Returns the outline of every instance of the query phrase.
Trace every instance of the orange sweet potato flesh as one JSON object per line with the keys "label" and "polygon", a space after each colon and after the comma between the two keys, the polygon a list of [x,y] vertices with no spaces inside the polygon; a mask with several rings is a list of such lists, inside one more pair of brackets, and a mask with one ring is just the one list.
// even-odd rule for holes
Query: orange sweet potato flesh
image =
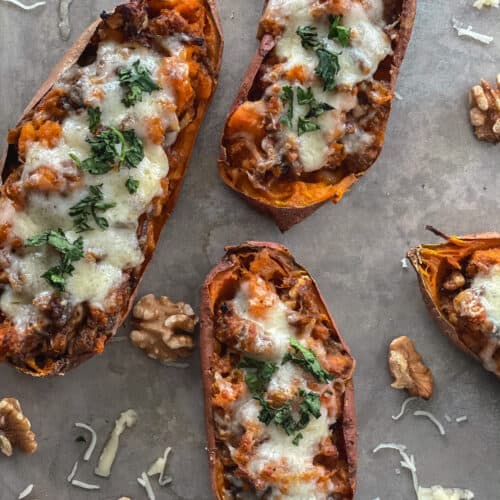
{"label": "orange sweet potato flesh", "polygon": [[[145,258],[141,265],[129,271],[129,277],[120,289],[115,291],[115,301],[118,305],[113,313],[87,321],[85,317],[79,326],[68,331],[57,332],[50,339],[33,336],[27,339],[21,339],[13,326],[7,320],[0,321],[0,361],[8,362],[21,371],[36,376],[61,374],[103,351],[105,344],[111,339],[130,311],[141,280],[151,259],[164,225],[174,208],[198,132],[218,82],[223,46],[221,27],[215,0],[133,0],[119,6],[113,14],[102,14],[102,18],[88,27],[55,67],[24,111],[16,127],[9,134],[8,146],[5,151],[0,164],[4,189],[8,190],[9,180],[18,176],[27,141],[32,140],[36,136],[49,143],[60,130],[51,122],[37,123],[38,109],[46,116],[60,117],[59,90],[52,88],[65,70],[75,64],[84,63],[89,54],[95,53],[96,44],[102,39],[127,40],[132,29],[146,18],[153,22],[161,14],[173,9],[187,21],[193,33],[204,39],[203,71],[199,71],[197,94],[191,114],[191,121],[179,134],[174,144],[165,149],[169,160],[169,173],[162,183],[165,194],[153,200],[153,208],[139,219],[138,235]],[[199,70],[200,61],[193,57],[189,70],[195,72]],[[17,193],[21,204],[23,193]]]}
{"label": "orange sweet potato flesh", "polygon": [[500,346],[489,354],[490,361],[487,366],[481,355],[481,339],[471,331],[464,330],[452,323],[443,307],[443,298],[447,298],[442,284],[452,271],[458,271],[464,274],[467,264],[474,255],[481,255],[482,259],[489,264],[500,263],[500,233],[491,232],[474,234],[462,236],[447,236],[432,228],[428,228],[445,239],[444,243],[434,244],[423,244],[409,250],[408,257],[417,274],[420,288],[424,302],[430,314],[440,329],[456,346],[482,364],[487,369],[500,377]]}
{"label": "orange sweet potato flesh", "polygon": [[[387,98],[374,109],[375,115],[372,132],[375,136],[375,142],[366,155],[350,154],[334,169],[323,168],[315,175],[301,179],[286,176],[267,183],[265,187],[255,185],[244,175],[239,175],[241,169],[249,155],[244,153],[235,155],[230,153],[232,141],[232,132],[246,129],[236,126],[235,120],[240,118],[234,114],[245,101],[252,103],[261,96],[259,72],[275,46],[276,40],[272,32],[267,32],[264,26],[259,32],[260,45],[251,61],[228,115],[221,144],[219,160],[219,172],[224,182],[254,207],[273,218],[280,229],[284,231],[303,220],[328,201],[338,203],[356,181],[364,175],[377,159],[382,149],[386,127],[391,110],[392,100],[397,78],[411,35],[416,9],[416,0],[384,0],[384,16],[390,25],[394,24],[391,33],[393,54],[381,62],[374,76],[374,80],[386,88]],[[263,134],[264,130],[256,130],[257,119],[252,119],[247,128],[257,136]],[[296,77],[300,82],[300,75],[290,75]]]}
{"label": "orange sweet potato flesh", "polygon": [[[283,276],[305,276],[310,277],[306,270],[296,262],[286,247],[276,243],[249,241],[236,246],[226,247],[226,254],[208,275],[202,288],[201,296],[200,317],[201,333],[200,344],[205,407],[205,417],[210,474],[213,493],[218,500],[230,500],[225,485],[224,475],[227,471],[227,457],[223,457],[220,440],[216,436],[214,417],[214,403],[212,387],[220,364],[220,351],[224,348],[214,335],[215,327],[215,312],[223,302],[234,296],[242,275],[242,269],[247,269],[269,282],[279,281]],[[341,335],[321,295],[316,283],[312,279],[312,301],[316,310],[320,312],[327,322],[329,335],[323,341],[333,340],[341,345],[344,355],[334,370],[344,373],[345,390],[341,398],[341,415],[336,443],[344,466],[340,476],[344,482],[344,490],[339,497],[345,500],[354,498],[356,487],[357,451],[356,418],[352,376],[355,364],[348,347]]]}

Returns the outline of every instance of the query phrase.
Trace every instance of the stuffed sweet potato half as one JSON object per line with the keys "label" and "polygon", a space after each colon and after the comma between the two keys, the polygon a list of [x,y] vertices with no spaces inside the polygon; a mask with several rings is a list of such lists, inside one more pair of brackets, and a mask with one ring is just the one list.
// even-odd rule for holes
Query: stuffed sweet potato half
{"label": "stuffed sweet potato half", "polygon": [[443,244],[421,245],[409,251],[408,256],[418,275],[419,282],[424,300],[431,314],[441,329],[456,345],[482,363],[483,367],[500,377],[500,233],[484,233],[459,237],[442,235],[447,240]]}
{"label": "stuffed sweet potato half", "polygon": [[356,482],[356,442],[354,396],[352,380],[354,361],[323,301],[317,286],[305,269],[298,265],[285,247],[271,243],[248,242],[228,249],[226,255],[208,276],[202,291],[201,322],[201,348],[209,458],[212,486],[216,498],[225,500],[247,498],[353,499]]}
{"label": "stuffed sweet potato half", "polygon": [[223,180],[249,202],[272,216],[283,231],[301,221],[329,199],[337,203],[351,186],[374,163],[382,148],[397,76],[411,33],[417,0],[267,0],[259,31],[260,47],[251,63],[228,117],[223,135],[219,169]]}
{"label": "stuffed sweet potato half", "polygon": [[162,227],[174,206],[198,130],[215,88],[221,58],[222,40],[214,4],[211,0],[133,0],[91,25],[57,67],[27,108],[15,129],[10,131],[7,150],[2,162],[2,184],[0,192],[0,358],[33,375],[59,374],[102,351],[127,314],[142,276],[155,248]]}

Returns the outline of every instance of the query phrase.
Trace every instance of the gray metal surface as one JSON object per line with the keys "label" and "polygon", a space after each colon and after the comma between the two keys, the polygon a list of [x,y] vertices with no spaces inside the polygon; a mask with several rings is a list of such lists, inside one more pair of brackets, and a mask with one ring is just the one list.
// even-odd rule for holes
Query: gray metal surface
{"label": "gray metal surface", "polygon": [[[389,451],[373,457],[371,449],[382,440],[405,443],[416,457],[420,480],[424,485],[441,484],[471,488],[479,500],[500,499],[500,383],[457,350],[439,333],[423,306],[413,272],[402,270],[400,260],[410,245],[435,239],[423,229],[429,222],[447,232],[464,233],[498,229],[499,148],[475,141],[467,120],[467,88],[482,77],[493,80],[499,68],[500,11],[471,9],[472,0],[420,0],[414,34],[397,86],[403,100],[395,101],[383,154],[376,165],[338,206],[327,206],[283,236],[270,221],[253,211],[221,184],[216,171],[215,158],[224,117],[256,44],[254,36],[261,6],[259,0],[219,0],[227,47],[218,92],[200,135],[176,210],[165,231],[141,289],[199,305],[199,285],[223,252],[223,245],[249,239],[274,240],[288,245],[297,258],[315,276],[358,363],[356,382],[359,431],[359,488],[357,498],[392,500],[413,499],[409,475],[404,470],[397,476],[398,458]],[[31,456],[0,457],[0,500],[12,500],[30,482],[36,486],[30,499],[116,499],[124,494],[134,499],[146,498],[135,479],[169,444],[174,450],[169,466],[175,482],[160,491],[158,499],[210,499],[204,437],[202,397],[198,353],[193,356],[188,370],[165,368],[146,358],[125,339],[110,344],[104,353],[64,377],[37,381],[0,366],[0,396],[18,396],[39,438],[39,451]],[[26,13],[0,2],[0,133],[3,137],[67,46],[57,34],[56,0],[48,0],[46,8]],[[391,415],[397,412],[405,394],[392,390],[385,360],[389,339],[404,333],[412,337],[435,374],[437,389],[428,407],[444,422],[444,414],[469,416],[467,424],[446,424],[447,435],[441,438],[431,423],[408,415],[402,422],[392,423]],[[93,463],[80,466],[79,479],[102,484],[101,492],[91,493],[72,488],[64,480],[85,446],[74,439],[82,433],[72,427],[77,420],[92,424],[99,433],[98,452],[120,411],[134,407],[141,416],[136,428],[126,433],[110,480],[93,477]],[[103,0],[76,0],[72,7],[73,39],[104,8],[117,3]],[[456,36],[450,25],[454,16],[497,38],[489,48]],[[124,326],[118,334],[123,338],[129,330]]]}

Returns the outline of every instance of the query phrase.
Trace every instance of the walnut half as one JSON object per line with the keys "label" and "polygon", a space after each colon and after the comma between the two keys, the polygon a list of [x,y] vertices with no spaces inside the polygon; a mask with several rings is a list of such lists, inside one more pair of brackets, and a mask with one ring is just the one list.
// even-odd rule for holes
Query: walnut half
{"label": "walnut half", "polygon": [[396,389],[406,389],[410,396],[414,396],[428,399],[432,396],[433,390],[433,377],[431,371],[424,363],[420,355],[416,350],[412,340],[405,336],[402,336],[392,341],[389,348],[389,367],[394,380],[392,387]]}
{"label": "walnut half", "polygon": [[19,401],[13,398],[5,398],[0,401],[0,451],[7,456],[11,456],[15,447],[26,453],[33,453],[37,448],[37,444],[35,435],[31,430],[31,426],[30,422],[23,414]]}
{"label": "walnut half", "polygon": [[182,302],[176,303],[171,301],[168,297],[162,296],[158,298],[151,294],[139,299],[133,310],[133,315],[137,328],[131,332],[130,337],[132,343],[146,352],[149,357],[162,361],[172,361],[190,355],[194,348],[193,333],[198,320],[191,306]]}
{"label": "walnut half", "polygon": [[496,82],[497,88],[492,88],[487,81],[481,79],[481,85],[476,85],[471,88],[470,95],[470,120],[476,135],[479,140],[497,143],[500,142],[500,73],[496,78]]}

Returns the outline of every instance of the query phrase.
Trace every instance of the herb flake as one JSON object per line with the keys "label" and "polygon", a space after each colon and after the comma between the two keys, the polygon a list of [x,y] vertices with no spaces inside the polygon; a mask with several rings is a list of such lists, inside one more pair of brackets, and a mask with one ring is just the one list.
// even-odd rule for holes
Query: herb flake
{"label": "herb flake", "polygon": [[99,215],[99,212],[104,212],[117,205],[114,203],[107,203],[103,201],[102,184],[89,187],[89,195],[84,198],[79,202],[70,208],[69,214],[74,220],[75,230],[79,233],[93,229],[89,222],[89,218],[93,218],[97,226],[101,229],[106,229],[109,225],[107,219]]}
{"label": "herb flake", "polygon": [[289,362],[289,361],[300,366],[305,370],[312,374],[318,382],[327,383],[333,379],[333,375],[323,368],[315,354],[310,350],[305,347],[299,342],[295,338],[291,338],[290,344],[292,351],[287,353],[283,359],[283,363]]}
{"label": "herb flake", "polygon": [[260,395],[264,393],[269,382],[274,374],[278,370],[278,366],[275,363],[256,360],[251,358],[246,357],[238,364],[238,368],[245,369],[245,381],[251,393],[255,395]]}
{"label": "herb flake", "polygon": [[50,230],[28,239],[25,243],[25,247],[38,247],[47,245],[55,249],[60,255],[60,264],[52,267],[48,271],[41,275],[47,282],[57,290],[61,292],[65,290],[66,280],[66,275],[73,275],[74,267],[71,263],[82,259],[84,255],[83,246],[83,239],[80,237],[71,243],[61,228],[56,230]]}
{"label": "herb flake", "polygon": [[125,94],[121,102],[127,107],[130,107],[142,100],[144,92],[151,93],[156,90],[160,90],[159,85],[152,79],[151,72],[145,67],[140,64],[140,60],[136,60],[131,67],[125,68],[121,68],[118,73],[121,87],[125,90]]}
{"label": "herb flake", "polygon": [[342,47],[346,47],[349,45],[351,34],[351,28],[346,27],[341,25],[342,20],[342,16],[329,16],[329,20],[330,24],[329,29],[328,38],[334,40],[338,41]]}

